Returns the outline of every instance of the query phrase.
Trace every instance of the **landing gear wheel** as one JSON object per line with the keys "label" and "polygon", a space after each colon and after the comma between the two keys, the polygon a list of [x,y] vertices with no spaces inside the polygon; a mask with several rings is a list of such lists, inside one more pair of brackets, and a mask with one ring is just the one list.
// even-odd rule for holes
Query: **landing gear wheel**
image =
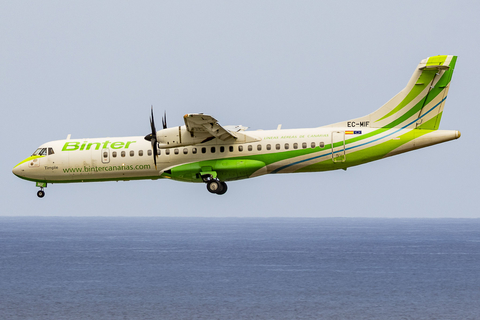
{"label": "landing gear wheel", "polygon": [[222,190],[218,191],[217,193],[218,195],[222,195],[226,193],[228,188],[227,189],[227,184],[225,182],[221,181],[220,183],[222,186]]}
{"label": "landing gear wheel", "polygon": [[208,182],[207,183],[207,190],[211,193],[217,193],[222,190],[222,186],[220,182],[221,181],[216,180],[212,180]]}
{"label": "landing gear wheel", "polygon": [[222,195],[226,193],[227,189],[227,185],[225,182],[215,179],[207,182],[207,190],[211,193]]}
{"label": "landing gear wheel", "polygon": [[45,196],[45,192],[43,190],[39,190],[37,193],[37,195],[39,198],[43,198]]}

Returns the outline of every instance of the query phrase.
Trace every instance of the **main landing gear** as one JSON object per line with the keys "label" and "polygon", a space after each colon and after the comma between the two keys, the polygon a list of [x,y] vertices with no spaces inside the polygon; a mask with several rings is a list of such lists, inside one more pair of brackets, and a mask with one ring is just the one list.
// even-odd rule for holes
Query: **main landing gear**
{"label": "main landing gear", "polygon": [[214,179],[208,182],[207,183],[207,190],[211,193],[221,195],[225,194],[228,188],[227,189],[227,185],[225,182]]}
{"label": "main landing gear", "polygon": [[216,178],[212,178],[212,177],[213,176],[209,175],[207,176],[203,176],[202,178],[205,183],[206,181],[206,186],[208,191],[213,194],[222,195],[226,193],[228,188],[226,183]]}

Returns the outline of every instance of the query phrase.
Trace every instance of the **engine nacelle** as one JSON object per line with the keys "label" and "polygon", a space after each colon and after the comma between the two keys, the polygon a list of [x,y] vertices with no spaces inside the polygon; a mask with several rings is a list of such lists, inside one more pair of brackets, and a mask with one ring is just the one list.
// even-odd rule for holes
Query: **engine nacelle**
{"label": "engine nacelle", "polygon": [[[159,148],[164,149],[175,147],[187,146],[191,145],[195,145],[212,140],[214,137],[210,133],[206,132],[196,132],[193,134],[186,129],[186,126],[178,126],[157,131],[157,140]],[[259,141],[262,140],[254,136],[249,135],[243,132],[235,132],[236,139],[231,139],[225,144],[232,143],[230,144],[239,143],[246,143]]]}
{"label": "engine nacelle", "polygon": [[157,131],[157,140],[160,148],[167,148],[184,146],[198,144],[209,138],[211,136],[208,132],[202,133],[196,133],[192,137],[192,134],[186,130],[186,126],[180,126],[176,127],[168,128],[161,130]]}

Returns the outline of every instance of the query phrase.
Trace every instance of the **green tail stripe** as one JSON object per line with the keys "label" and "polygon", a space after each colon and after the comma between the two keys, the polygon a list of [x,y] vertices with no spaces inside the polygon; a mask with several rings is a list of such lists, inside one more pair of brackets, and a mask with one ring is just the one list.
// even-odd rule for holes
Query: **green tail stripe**
{"label": "green tail stripe", "polygon": [[[424,69],[417,82],[411,90],[403,100],[392,110],[387,114],[381,118],[375,121],[376,122],[380,121],[387,118],[403,109],[407,105],[417,97],[428,86],[433,79],[437,70],[433,69]],[[457,56],[453,56],[451,60],[449,65],[449,69],[445,71],[440,80],[437,82],[436,87],[444,88],[450,83],[454,69],[456,64]],[[430,57],[427,63],[427,66],[438,65],[443,65],[448,57],[446,54],[442,56],[438,56]],[[431,94],[431,90],[429,94]]]}
{"label": "green tail stripe", "polygon": [[438,56],[433,56],[429,58],[426,65],[428,66],[435,65],[443,65],[446,60],[448,56],[446,55],[442,55]]}
{"label": "green tail stripe", "polygon": [[389,117],[402,109],[412,101],[419,95],[423,92],[433,79],[437,71],[429,69],[424,69],[422,73],[414,86],[408,94],[399,105],[392,110],[387,114],[381,118],[375,121],[377,122]]}

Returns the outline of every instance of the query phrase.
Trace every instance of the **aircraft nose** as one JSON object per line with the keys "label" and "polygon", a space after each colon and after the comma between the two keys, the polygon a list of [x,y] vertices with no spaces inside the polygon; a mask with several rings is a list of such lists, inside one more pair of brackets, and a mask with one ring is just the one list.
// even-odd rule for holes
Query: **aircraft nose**
{"label": "aircraft nose", "polygon": [[16,175],[17,176],[23,176],[24,169],[24,165],[25,164],[21,163],[17,165],[12,169],[12,173]]}

